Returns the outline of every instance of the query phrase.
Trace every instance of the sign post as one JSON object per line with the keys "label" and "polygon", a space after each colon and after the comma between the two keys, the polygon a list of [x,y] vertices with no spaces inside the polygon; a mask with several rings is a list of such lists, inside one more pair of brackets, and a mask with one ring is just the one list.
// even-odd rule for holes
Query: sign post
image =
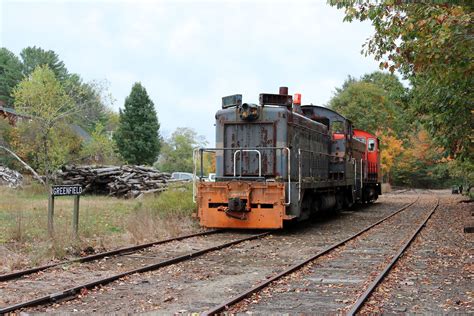
{"label": "sign post", "polygon": [[79,206],[80,196],[83,190],[81,185],[52,185],[48,201],[48,230],[50,237],[54,237],[54,202],[56,196],[74,196],[74,203],[73,212],[72,227],[74,238],[78,238],[79,216]]}
{"label": "sign post", "polygon": [[48,230],[49,236],[51,239],[54,235],[54,197],[51,193],[48,198]]}

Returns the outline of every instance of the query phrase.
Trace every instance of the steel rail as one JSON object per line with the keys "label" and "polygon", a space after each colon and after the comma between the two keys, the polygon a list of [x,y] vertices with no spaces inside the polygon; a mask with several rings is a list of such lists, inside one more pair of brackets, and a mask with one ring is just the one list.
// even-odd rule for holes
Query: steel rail
{"label": "steel rail", "polygon": [[347,314],[351,316],[356,314],[364,304],[365,302],[376,288],[383,280],[385,277],[393,267],[400,257],[404,254],[405,250],[409,247],[419,233],[426,225],[428,221],[437,209],[439,205],[439,197],[436,204],[434,207],[433,207],[428,215],[406,242],[402,245],[389,263],[385,267],[377,276],[374,280],[369,286],[359,297]]}
{"label": "steel rail", "polygon": [[78,258],[59,262],[36,267],[6,274],[0,275],[0,282],[6,281],[18,278],[27,275],[42,271],[51,268],[58,266],[63,265],[74,263],[82,263],[100,259],[105,257],[133,253],[143,249],[151,247],[162,244],[168,243],[174,241],[178,241],[194,237],[209,235],[222,232],[225,230],[213,230],[205,232],[190,234],[172,238],[157,241],[133,246],[120,248],[118,249],[100,253]]}
{"label": "steel rail", "polygon": [[210,252],[225,248],[247,241],[264,237],[270,234],[270,232],[265,232],[255,235],[239,239],[219,245],[197,251],[184,255],[162,261],[135,269],[124,272],[105,278],[86,283],[55,293],[6,307],[0,308],[0,315],[15,311],[22,308],[37,306],[55,302],[59,300],[68,300],[74,298],[83,289],[91,289],[97,286],[107,284],[129,275],[151,271],[167,266],[194,258]]}
{"label": "steel rail", "polygon": [[361,235],[374,227],[387,220],[406,209],[418,201],[419,195],[413,202],[409,203],[391,214],[383,218],[375,223],[370,225],[356,233],[345,239],[334,244],[329,246],[311,257],[306,259],[301,262],[296,264],[274,276],[241,293],[232,298],[225,302],[211,309],[202,315],[215,315],[225,310],[230,306],[240,301],[254,293],[266,287],[275,281],[299,269],[307,264],[341,246],[345,244],[349,241]]}

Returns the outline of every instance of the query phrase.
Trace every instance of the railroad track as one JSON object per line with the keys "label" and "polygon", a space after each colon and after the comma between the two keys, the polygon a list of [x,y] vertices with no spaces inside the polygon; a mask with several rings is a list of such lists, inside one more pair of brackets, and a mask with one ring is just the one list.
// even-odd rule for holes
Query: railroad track
{"label": "railroad track", "polygon": [[[8,306],[0,309],[0,314],[16,311],[23,308],[45,305],[75,298],[79,294],[85,289],[91,289],[114,281],[122,278],[128,275],[155,270],[177,263],[186,261],[190,259],[195,258],[204,254],[210,252],[229,247],[248,240],[256,239],[271,235],[268,231],[264,233],[249,236],[221,244],[197,251],[196,251],[157,262],[138,268],[132,269],[103,278],[73,286],[61,291],[45,295],[32,299],[24,300],[23,302]],[[393,216],[414,204],[418,199],[413,202],[408,204],[392,213],[388,216],[372,225],[370,226],[374,226],[387,219]],[[120,253],[125,255],[131,252],[123,251]],[[323,247],[329,243],[322,243]],[[220,252],[216,255],[221,256]],[[213,302],[217,302],[220,300],[218,299]],[[326,249],[326,252],[331,251]],[[363,233],[362,230],[359,235]]]}
{"label": "railroad track", "polygon": [[[81,284],[53,293],[49,294],[12,305],[0,308],[0,315],[16,311],[23,308],[32,307],[72,299],[86,289],[90,289],[107,284],[132,274],[142,273],[154,270],[201,256],[207,253],[225,248],[247,241],[264,237],[270,234],[270,232],[262,232],[264,233],[255,234],[236,239],[196,251],[191,252],[133,269]],[[182,236],[157,242],[124,248],[91,256],[49,265],[16,272],[8,275],[4,275],[4,280],[11,280],[19,277],[62,265],[69,263],[84,262],[88,262],[114,255],[124,255],[157,245],[199,236],[203,236],[222,232],[222,230],[214,230],[212,231]]]}
{"label": "railroad track", "polygon": [[413,191],[413,189],[409,188],[407,189],[396,189],[391,192],[391,194],[398,195],[396,194],[401,194],[411,191]]}
{"label": "railroad track", "polygon": [[[354,240],[376,227],[397,215],[406,210],[418,201],[419,195],[415,201],[403,207],[391,214],[359,231],[351,236],[340,241],[328,247],[314,255],[294,265],[274,276],[260,283],[253,287],[246,290],[226,301],[208,310],[204,315],[215,315],[224,312],[236,304],[251,296],[253,294],[261,291],[265,288],[286,276],[295,272],[317,259],[329,254],[345,245],[350,241]],[[388,263],[376,277],[362,294],[360,294],[348,313],[348,315],[354,315],[362,307],[364,303],[374,290],[388,273],[398,259],[404,252],[422,229],[438,207],[439,205],[439,197],[434,207],[430,209],[427,215],[408,238],[404,241],[402,245]]]}
{"label": "railroad track", "polygon": [[222,232],[225,230],[213,230],[209,231],[185,235],[138,245],[120,248],[115,250],[108,251],[69,260],[65,260],[60,262],[44,265],[0,275],[0,282],[3,282],[15,279],[28,275],[40,272],[51,268],[76,263],[83,263],[98,260],[107,257],[124,255],[133,253],[159,245],[169,243],[175,241],[179,241],[190,238],[201,236],[206,236]]}
{"label": "railroad track", "polygon": [[426,225],[426,224],[431,217],[439,206],[439,199],[438,197],[436,204],[430,211],[423,221],[418,225],[416,229],[413,233],[398,250],[391,260],[370,284],[366,290],[360,295],[347,314],[348,315],[355,315],[361,308],[379,284],[383,281],[384,277],[388,274],[398,260],[414,240],[419,233]]}

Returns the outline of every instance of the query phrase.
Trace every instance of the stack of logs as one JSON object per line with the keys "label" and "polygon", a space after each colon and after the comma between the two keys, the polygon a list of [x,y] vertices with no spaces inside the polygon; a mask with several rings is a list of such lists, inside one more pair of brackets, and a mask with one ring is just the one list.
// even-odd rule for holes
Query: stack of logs
{"label": "stack of logs", "polygon": [[56,182],[60,184],[78,184],[83,186],[83,192],[95,194],[105,194],[112,196],[130,198],[135,198],[143,194],[150,193],[161,192],[166,190],[170,178],[170,174],[161,172],[151,167],[126,165],[122,166],[74,166],[70,165],[64,167],[56,173]]}
{"label": "stack of logs", "polygon": [[16,188],[22,185],[23,180],[23,176],[19,173],[18,172],[3,166],[0,166],[0,185],[6,185],[12,188]]}

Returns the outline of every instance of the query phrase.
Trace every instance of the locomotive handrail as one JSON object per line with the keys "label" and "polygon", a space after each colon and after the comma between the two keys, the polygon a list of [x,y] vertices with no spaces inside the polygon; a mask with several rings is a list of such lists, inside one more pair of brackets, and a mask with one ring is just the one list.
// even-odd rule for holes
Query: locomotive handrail
{"label": "locomotive handrail", "polygon": [[[260,150],[287,150],[287,174],[288,178],[287,185],[287,189],[288,201],[285,202],[285,206],[289,206],[291,203],[291,151],[289,147],[226,147],[222,148],[194,148],[193,153],[193,202],[196,203],[196,185],[197,179],[202,180],[203,178],[203,152],[212,152],[229,150],[242,151],[259,151],[259,177],[261,177],[261,167]],[[200,170],[201,175],[198,178],[197,173],[197,154],[199,152],[201,153],[200,158],[201,163]],[[235,152],[234,154],[234,166],[235,168]],[[234,178],[236,173],[234,168]]]}
{"label": "locomotive handrail", "polygon": [[352,161],[354,165],[354,187],[353,191],[356,192],[357,190],[357,160],[354,158],[352,158]]}
{"label": "locomotive handrail", "polygon": [[233,165],[234,177],[236,177],[236,159],[237,153],[240,153],[240,167],[241,165],[240,175],[238,176],[242,177],[242,152],[255,152],[258,154],[259,162],[259,177],[261,177],[261,154],[259,150],[253,149],[239,149],[234,152],[234,161]]}
{"label": "locomotive handrail", "polygon": [[301,161],[301,150],[302,149],[298,148],[298,202],[301,202],[301,180],[302,182],[301,173],[302,166]]}

